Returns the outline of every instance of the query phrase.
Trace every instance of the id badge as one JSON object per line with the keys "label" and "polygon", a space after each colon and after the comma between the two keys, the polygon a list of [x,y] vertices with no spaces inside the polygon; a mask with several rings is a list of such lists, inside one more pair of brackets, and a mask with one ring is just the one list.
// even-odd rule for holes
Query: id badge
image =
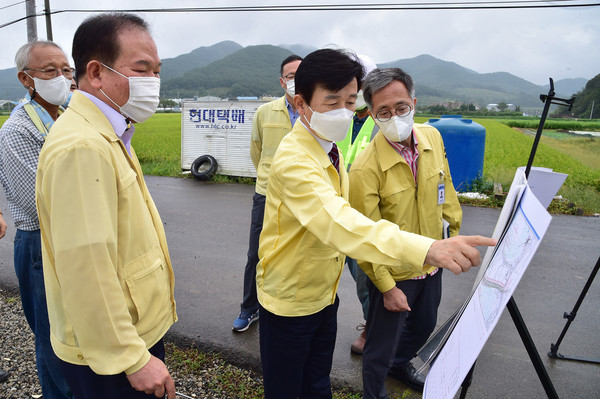
{"label": "id badge", "polygon": [[443,171],[440,171],[440,180],[438,184],[438,200],[437,205],[441,205],[445,203],[445,183],[443,179]]}
{"label": "id badge", "polygon": [[438,184],[438,205],[444,204],[445,202],[445,182],[444,184],[443,182]]}

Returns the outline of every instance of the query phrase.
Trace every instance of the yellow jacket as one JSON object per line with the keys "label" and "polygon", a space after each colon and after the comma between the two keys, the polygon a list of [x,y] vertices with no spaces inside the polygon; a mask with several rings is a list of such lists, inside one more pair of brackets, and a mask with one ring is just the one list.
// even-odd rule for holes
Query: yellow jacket
{"label": "yellow jacket", "polygon": [[[419,155],[418,160],[417,185],[410,167],[399,153],[388,143],[383,134],[378,133],[370,144],[357,157],[349,172],[350,186],[350,204],[366,216],[375,221],[383,219],[393,222],[402,230],[426,236],[435,239],[442,239],[443,219],[450,223],[450,235],[457,235],[461,224],[462,211],[453,185],[442,139],[438,131],[430,126],[416,123],[413,130],[417,138]],[[381,292],[387,291],[395,286],[395,282],[416,277],[424,273],[389,267],[379,263],[369,263],[367,258],[357,255],[358,263]],[[445,203],[438,206],[438,185],[442,179],[445,185]],[[433,266],[427,266],[423,271],[427,273],[433,270]]]}
{"label": "yellow jacket", "polygon": [[75,92],[67,111],[56,121],[40,153],[36,185],[36,196],[41,232],[44,274],[53,348],[58,357],[69,363],[89,366],[96,374],[111,375],[123,372],[130,374],[144,366],[150,359],[149,348],[159,341],[177,319],[174,296],[174,277],[162,222],[145,183],[138,160],[132,148],[130,157],[104,114],[83,94]]}
{"label": "yellow jacket", "polygon": [[285,96],[284,96],[259,107],[254,117],[251,133],[251,143],[250,152],[251,158],[257,173],[257,177],[255,191],[259,194],[266,195],[268,179],[272,161],[279,144],[284,136],[292,130],[291,122],[288,110],[286,105]]}
{"label": "yellow jacket", "polygon": [[339,176],[320,144],[301,123],[296,123],[293,129],[282,141],[274,159],[267,190],[265,213],[259,249],[260,260],[257,266],[257,290],[259,302],[267,310],[280,316],[300,316],[314,314],[334,302],[346,254],[354,258],[361,256],[374,262],[393,265],[416,274],[422,273],[424,260],[433,240],[428,238],[400,231],[397,225],[383,220],[374,222],[350,207],[347,201],[348,191],[348,177],[341,161]]}

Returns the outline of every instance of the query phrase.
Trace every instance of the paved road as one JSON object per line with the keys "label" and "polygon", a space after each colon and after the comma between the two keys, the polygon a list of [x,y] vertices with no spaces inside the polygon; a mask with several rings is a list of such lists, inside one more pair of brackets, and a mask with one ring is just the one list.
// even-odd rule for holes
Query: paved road
{"label": "paved road", "polygon": [[[176,276],[176,297],[180,321],[171,330],[171,336],[193,341],[201,347],[220,351],[229,359],[241,365],[259,368],[258,329],[254,326],[246,333],[238,334],[231,332],[231,325],[239,310],[253,192],[253,186],[205,183],[192,180],[147,176],[146,180],[164,221]],[[600,365],[554,360],[547,357],[551,342],[555,342],[564,326],[563,312],[571,311],[600,253],[600,218],[577,217],[560,215],[554,217],[547,234],[514,296],[556,390],[561,398],[597,398],[600,391]],[[509,314],[505,311],[479,358],[468,397],[477,398],[495,398],[546,397]],[[339,294],[341,301],[338,317],[338,333],[332,376],[337,385],[361,389],[361,357],[350,354],[349,345],[358,336],[355,327],[362,319],[351,276],[345,269],[340,285]],[[600,282],[598,278],[593,285],[560,347],[560,353],[600,359],[600,346],[598,309],[600,305]],[[444,272],[444,290],[439,320],[443,321],[461,305],[469,293],[476,273],[472,272],[459,276]],[[492,234],[499,210],[465,207],[462,234]],[[14,232],[10,215],[6,215],[10,230],[6,238],[0,241],[0,285],[17,286],[12,265],[12,243]],[[389,381],[390,389],[402,392],[402,385]],[[0,195],[0,209],[6,209],[6,200]]]}

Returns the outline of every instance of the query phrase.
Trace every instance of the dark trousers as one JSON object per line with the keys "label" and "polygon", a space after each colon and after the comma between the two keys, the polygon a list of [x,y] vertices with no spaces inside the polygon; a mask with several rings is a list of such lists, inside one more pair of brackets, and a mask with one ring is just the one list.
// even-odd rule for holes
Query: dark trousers
{"label": "dark trousers", "polygon": [[256,193],[253,195],[253,204],[251,216],[251,222],[249,238],[249,244],[247,256],[247,261],[244,274],[243,299],[241,306],[241,311],[251,313],[255,313],[258,309],[258,303],[256,287],[256,266],[259,260],[258,254],[259,240],[263,225],[266,196]]}
{"label": "dark trousers", "polygon": [[405,293],[411,312],[392,312],[385,309],[384,305],[383,296],[370,280],[367,284],[369,288],[370,305],[367,322],[366,342],[363,354],[363,376],[364,398],[376,398],[387,397],[384,384],[389,369],[410,362],[435,328],[437,317],[437,310],[441,299],[442,273],[440,269],[436,274],[421,280],[408,280],[396,282],[396,286]]}
{"label": "dark trousers", "polygon": [[23,310],[29,325],[35,336],[35,344],[36,364],[42,392],[45,398],[52,399],[69,399],[73,397],[66,380],[60,371],[59,359],[55,354],[51,345],[50,336],[50,327],[44,283],[42,259],[40,230],[28,231],[17,229],[14,242],[14,262],[15,272],[18,278]]}
{"label": "dark trousers", "polygon": [[[157,398],[152,394],[146,394],[141,391],[136,391],[131,385],[124,372],[116,375],[98,375],[88,366],[77,365],[65,362],[61,360],[60,366],[67,381],[73,392],[75,399],[144,399]],[[165,354],[164,343],[162,339],[150,349],[150,353],[164,362]]]}
{"label": "dark trousers", "polygon": [[337,330],[337,312],[340,300],[336,297],[335,303],[312,315],[295,317],[285,317],[276,315],[260,307],[260,349],[264,383],[265,399],[288,399],[305,398],[316,399],[332,397],[330,375]]}

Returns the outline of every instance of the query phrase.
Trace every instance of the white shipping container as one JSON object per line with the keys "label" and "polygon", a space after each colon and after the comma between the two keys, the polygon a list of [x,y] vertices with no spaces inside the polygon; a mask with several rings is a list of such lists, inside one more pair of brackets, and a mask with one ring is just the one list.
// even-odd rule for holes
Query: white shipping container
{"label": "white shipping container", "polygon": [[190,170],[193,162],[199,157],[205,155],[210,155],[216,159],[218,166],[217,173],[224,175],[250,177],[256,177],[256,172],[250,157],[250,146],[252,122],[258,107],[269,101],[251,100],[242,101],[195,101],[183,102],[182,108],[181,161],[182,170]]}

